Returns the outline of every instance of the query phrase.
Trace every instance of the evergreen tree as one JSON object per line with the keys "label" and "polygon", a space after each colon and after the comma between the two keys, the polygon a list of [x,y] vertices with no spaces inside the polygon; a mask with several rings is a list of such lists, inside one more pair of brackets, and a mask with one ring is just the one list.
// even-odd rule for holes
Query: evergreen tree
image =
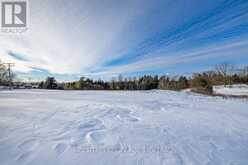
{"label": "evergreen tree", "polygon": [[57,89],[58,86],[56,81],[54,77],[47,77],[47,78],[43,86],[43,88],[48,89]]}

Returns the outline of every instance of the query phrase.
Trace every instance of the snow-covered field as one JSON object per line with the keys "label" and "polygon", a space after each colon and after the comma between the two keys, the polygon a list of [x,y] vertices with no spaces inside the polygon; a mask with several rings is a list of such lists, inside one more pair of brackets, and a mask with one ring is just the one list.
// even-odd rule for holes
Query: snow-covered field
{"label": "snow-covered field", "polygon": [[220,86],[215,86],[214,88],[214,92],[217,94],[229,95],[238,96],[248,96],[248,85],[244,84],[235,84],[237,85],[222,86],[224,85]]}
{"label": "snow-covered field", "polygon": [[56,91],[34,90],[18,90],[14,91],[0,91],[0,165],[20,165],[24,164],[39,165],[132,165],[248,165],[248,100],[224,99],[217,97],[211,97],[185,92],[159,91],[127,91],[123,92],[99,91]]}

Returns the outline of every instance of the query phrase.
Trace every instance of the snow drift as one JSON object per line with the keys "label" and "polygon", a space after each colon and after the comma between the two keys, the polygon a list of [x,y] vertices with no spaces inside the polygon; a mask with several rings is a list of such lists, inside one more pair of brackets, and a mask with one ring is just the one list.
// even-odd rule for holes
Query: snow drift
{"label": "snow drift", "polygon": [[241,100],[227,100],[217,97],[211,97],[185,92],[159,91],[149,91],[145,92],[133,91],[114,92],[106,91],[56,91],[34,90],[21,90],[17,91],[0,91],[0,165],[68,165],[85,164],[98,165],[102,164],[135,165],[190,165],[247,165],[248,159],[248,102]]}
{"label": "snow drift", "polygon": [[227,95],[240,96],[248,96],[248,85],[244,84],[234,84],[236,85],[232,85],[224,86],[225,85],[218,86],[214,86],[214,92],[217,94]]}

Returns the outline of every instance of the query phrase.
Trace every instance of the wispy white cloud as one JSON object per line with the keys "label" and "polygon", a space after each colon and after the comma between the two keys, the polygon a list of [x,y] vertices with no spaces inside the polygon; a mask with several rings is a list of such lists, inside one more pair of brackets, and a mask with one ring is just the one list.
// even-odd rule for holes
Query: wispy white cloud
{"label": "wispy white cloud", "polygon": [[[248,52],[247,48],[248,32],[247,28],[248,22],[247,2],[229,1],[218,0],[214,1],[204,1],[192,0],[186,3],[185,1],[159,0],[154,1],[134,0],[127,0],[123,1],[113,0],[76,0],[72,1],[64,0],[37,0],[30,1],[31,17],[30,28],[28,34],[15,36],[0,35],[0,59],[7,61],[11,61],[16,63],[15,70],[27,74],[33,71],[37,72],[37,67],[40,72],[46,71],[55,75],[88,75],[97,76],[124,73],[130,73],[163,68],[167,66],[189,63],[193,61],[203,61],[207,58],[224,57],[230,56],[234,54],[240,56]],[[116,60],[122,61],[123,64],[110,65]],[[14,56],[9,54],[10,51],[19,55],[19,59]]]}
{"label": "wispy white cloud", "polygon": [[[21,71],[31,71],[33,66],[46,69],[52,73],[82,73],[87,72],[88,68],[92,68],[100,61],[102,62],[107,59],[111,59],[114,54],[112,54],[112,45],[118,46],[115,41],[125,26],[129,23],[131,19],[144,12],[145,8],[139,8],[137,1],[127,1],[123,3],[112,1],[103,1],[99,2],[94,0],[90,1],[75,1],[71,2],[67,1],[56,1],[40,0],[36,1],[31,1],[31,21],[28,35],[10,36],[5,35],[1,36],[0,44],[1,54],[0,58],[8,61],[10,60],[17,63],[15,69]],[[22,58],[29,59],[25,62],[14,58],[8,54],[9,50],[23,55]]]}
{"label": "wispy white cloud", "polygon": [[245,41],[241,41],[227,44],[211,46],[196,50],[187,52],[183,52],[167,55],[156,55],[156,57],[149,57],[141,61],[133,62],[133,63],[120,66],[104,68],[102,72],[94,73],[97,75],[117,75],[123,73],[127,73],[138,72],[147,70],[151,70],[162,69],[172,65],[180,65],[194,61],[200,61],[208,59],[215,60],[216,57],[220,57],[224,59],[229,56],[232,56],[238,58],[247,54],[248,52],[248,40],[243,40]]}

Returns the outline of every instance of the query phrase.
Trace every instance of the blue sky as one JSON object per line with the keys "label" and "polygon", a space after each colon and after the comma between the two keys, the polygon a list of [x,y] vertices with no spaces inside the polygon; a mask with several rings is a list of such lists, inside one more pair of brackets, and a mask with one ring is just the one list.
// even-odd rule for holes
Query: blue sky
{"label": "blue sky", "polygon": [[30,2],[30,27],[28,33],[24,35],[12,36],[0,35],[0,59],[7,61],[12,61],[16,63],[15,70],[19,75],[20,78],[31,78],[40,80],[48,76],[55,76],[62,81],[73,80],[77,79],[81,76],[88,76],[96,79],[100,78],[104,79],[108,79],[119,74],[126,76],[138,76],[144,74],[167,74],[171,75],[182,74],[190,75],[192,73],[212,69],[215,64],[225,62],[232,63],[238,66],[248,64],[248,0],[154,0],[150,1],[138,0],[76,0],[72,1],[64,0],[36,0]]}

